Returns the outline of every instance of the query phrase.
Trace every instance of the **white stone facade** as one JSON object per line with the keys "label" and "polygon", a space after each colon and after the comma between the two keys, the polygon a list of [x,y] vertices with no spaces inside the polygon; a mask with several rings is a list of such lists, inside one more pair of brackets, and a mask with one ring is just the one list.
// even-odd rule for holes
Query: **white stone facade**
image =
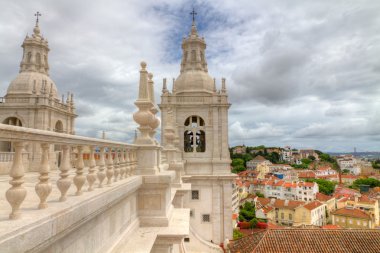
{"label": "white stone facade", "polygon": [[172,146],[170,138],[174,139],[174,146],[180,150],[185,161],[183,181],[192,184],[192,192],[185,197],[185,206],[194,211],[190,220],[192,231],[206,241],[218,244],[222,242],[227,238],[232,238],[232,225],[231,227],[233,180],[236,176],[230,172],[230,156],[228,148],[228,110],[230,106],[228,100],[225,79],[222,79],[222,89],[217,90],[215,82],[208,73],[205,51],[206,45],[204,38],[199,36],[194,22],[190,34],[182,42],[183,55],[181,65],[181,73],[175,81],[171,92],[167,89],[166,78],[164,80],[160,106],[162,119],[162,132],[168,131],[173,132],[175,137],[166,138],[165,134],[161,134],[163,147]]}

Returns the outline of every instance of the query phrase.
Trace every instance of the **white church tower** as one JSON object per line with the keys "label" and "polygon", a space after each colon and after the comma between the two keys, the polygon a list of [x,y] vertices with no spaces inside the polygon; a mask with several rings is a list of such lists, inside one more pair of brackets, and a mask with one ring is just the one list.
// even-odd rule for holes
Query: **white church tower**
{"label": "white church tower", "polygon": [[[5,96],[0,98],[0,123],[44,130],[54,131],[71,134],[75,134],[74,127],[74,121],[76,117],[73,95],[68,93],[67,98],[60,97],[56,85],[49,75],[49,66],[48,57],[49,49],[48,42],[42,35],[39,27],[38,18],[41,14],[36,12],[37,20],[31,36],[27,35],[22,44],[23,51],[23,55],[21,60],[19,73],[13,81],[9,85]],[[34,165],[39,166],[40,147],[35,145],[27,145],[25,152],[29,154],[28,159],[30,162],[26,169],[34,170]],[[8,152],[12,153],[13,149],[10,142],[0,142],[0,147],[1,155],[7,155],[3,152]],[[7,167],[3,168],[0,164],[0,174],[6,173]],[[59,149],[58,145],[55,149]]]}
{"label": "white church tower", "polygon": [[232,239],[232,183],[236,175],[230,173],[230,157],[228,147],[228,110],[230,106],[228,99],[224,77],[222,80],[221,89],[217,90],[215,80],[209,74],[205,54],[206,44],[204,38],[199,36],[194,19],[189,36],[183,39],[182,46],[182,57],[180,74],[173,82],[173,87],[171,92],[167,89],[166,78],[164,81],[160,107],[162,120],[162,145],[165,147],[172,144],[166,137],[165,132],[174,128],[176,137],[174,142],[177,148],[182,151],[182,158],[185,163],[183,181],[191,184],[191,191],[184,201],[184,207],[191,209],[191,232],[196,237],[200,237],[205,241],[219,244],[227,238]]}

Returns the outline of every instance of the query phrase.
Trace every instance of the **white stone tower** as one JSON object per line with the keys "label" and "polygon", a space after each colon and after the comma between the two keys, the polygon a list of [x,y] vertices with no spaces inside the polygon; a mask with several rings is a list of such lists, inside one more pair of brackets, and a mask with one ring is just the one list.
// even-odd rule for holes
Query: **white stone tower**
{"label": "white stone tower", "polygon": [[[39,13],[37,11],[37,20],[31,36],[26,36],[22,45],[23,51],[23,56],[20,65],[20,70],[17,76],[10,84],[4,97],[0,98],[0,123],[52,131],[74,134],[74,121],[76,116],[73,95],[68,93],[66,100],[62,97],[59,97],[56,85],[49,75],[49,70],[48,55],[49,49],[48,42],[41,34],[38,22]],[[39,147],[28,146],[26,151],[31,154],[30,159],[34,160],[38,160]],[[0,151],[9,152],[13,150],[9,142],[2,142],[0,145]]]}
{"label": "white stone tower", "polygon": [[204,38],[199,36],[194,19],[189,36],[183,39],[182,46],[183,54],[181,64],[181,72],[177,79],[173,81],[173,88],[171,93],[167,88],[166,79],[164,81],[160,107],[162,120],[162,145],[165,147],[173,145],[172,137],[168,138],[166,133],[175,131],[174,144],[182,153],[182,158],[185,162],[185,169],[182,181],[191,183],[192,189],[190,195],[185,198],[184,205],[191,209],[191,227],[192,233],[200,236],[203,240],[219,244],[227,238],[232,238],[232,183],[236,175],[230,173],[230,159],[228,147],[228,110],[229,106],[224,77],[222,81],[222,86],[220,90],[216,89],[215,81],[208,73],[207,64],[205,54],[206,44]]}

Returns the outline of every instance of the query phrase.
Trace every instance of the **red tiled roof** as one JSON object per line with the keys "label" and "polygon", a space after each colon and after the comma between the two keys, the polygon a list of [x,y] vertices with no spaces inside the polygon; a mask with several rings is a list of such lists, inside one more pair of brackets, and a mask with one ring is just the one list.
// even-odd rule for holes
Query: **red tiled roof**
{"label": "red tiled roof", "polygon": [[336,211],[332,212],[333,215],[337,215],[349,217],[359,218],[366,219],[370,219],[370,216],[366,213],[363,211],[359,209],[353,208],[355,209],[344,208],[340,208],[342,209],[337,209]]}
{"label": "red tiled roof", "polygon": [[288,252],[327,253],[331,252],[338,253],[356,252],[357,253],[380,253],[380,230],[369,229],[365,230],[335,229],[267,229],[231,242],[228,246],[232,253],[288,253]]}
{"label": "red tiled roof", "polygon": [[309,210],[312,210],[319,207],[320,206],[324,204],[318,201],[314,201],[312,202],[311,202],[303,206],[305,208]]}
{"label": "red tiled roof", "polygon": [[325,194],[318,192],[316,195],[316,199],[320,201],[325,202],[330,200],[334,197],[333,196],[329,196]]}
{"label": "red tiled roof", "polygon": [[266,160],[263,156],[259,155],[257,156],[251,160],[255,161],[265,161]]}
{"label": "red tiled roof", "polygon": [[299,172],[298,175],[299,178],[315,178],[316,176],[314,172],[309,171],[307,172]]}
{"label": "red tiled roof", "polygon": [[338,225],[334,225],[330,224],[329,225],[325,225],[320,228],[324,229],[340,229],[342,228]]}

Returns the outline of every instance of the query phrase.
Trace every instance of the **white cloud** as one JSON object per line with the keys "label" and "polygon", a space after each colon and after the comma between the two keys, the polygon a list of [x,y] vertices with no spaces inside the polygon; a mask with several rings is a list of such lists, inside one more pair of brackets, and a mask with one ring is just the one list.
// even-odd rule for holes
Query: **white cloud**
{"label": "white cloud", "polygon": [[[291,145],[332,150],[350,150],[354,145],[363,150],[380,150],[380,117],[379,112],[380,100],[380,21],[379,17],[380,1],[285,1],[247,0],[231,1],[195,1],[199,31],[206,38],[209,73],[217,78],[226,77],[230,100],[233,105],[230,111],[230,145],[237,145],[245,141],[246,145],[266,144],[271,145]],[[185,1],[111,1],[54,1],[38,0],[31,2],[23,2],[0,0],[0,55],[0,93],[4,94],[9,83],[17,74],[22,52],[20,46],[26,33],[31,32],[34,24],[34,11],[39,10],[42,14],[40,25],[42,32],[49,41],[51,76],[56,82],[60,93],[74,92],[79,117],[76,125],[77,133],[99,137],[102,130],[107,131],[109,137],[121,140],[131,140],[136,126],[132,119],[132,113],[136,110],[133,103],[137,95],[138,72],[140,60],[148,61],[148,70],[154,73],[156,97],[158,103],[163,77],[171,78],[178,76],[181,37],[189,31],[191,6]]]}

